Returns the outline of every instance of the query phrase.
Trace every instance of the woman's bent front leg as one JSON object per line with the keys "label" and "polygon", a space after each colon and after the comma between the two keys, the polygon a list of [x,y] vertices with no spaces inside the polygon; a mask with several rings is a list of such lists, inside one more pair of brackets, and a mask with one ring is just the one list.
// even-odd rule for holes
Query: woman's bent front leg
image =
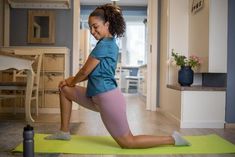
{"label": "woman's bent front leg", "polygon": [[70,120],[72,109],[72,99],[70,95],[69,95],[71,92],[71,87],[64,86],[61,90],[59,95],[60,101],[60,107],[61,121],[61,125],[60,130],[65,132],[69,132],[69,126]]}
{"label": "woman's bent front leg", "polygon": [[60,131],[56,132],[56,133],[45,137],[46,140],[70,140],[71,136],[70,137],[69,126],[70,120],[72,108],[72,97],[68,95],[71,93],[71,87],[63,86],[65,87],[60,88],[60,92],[59,96],[60,100],[60,106],[61,118],[61,122]]}
{"label": "woman's bent front leg", "polygon": [[86,94],[86,88],[84,87],[77,86],[71,87],[65,86],[61,89],[60,96],[60,101],[61,119],[61,130],[66,132],[69,131],[69,126],[72,109],[72,101],[73,101],[82,106],[90,110],[92,110],[98,112],[98,108],[96,106],[91,100],[91,98],[87,97]]}
{"label": "woman's bent front leg", "polygon": [[84,107],[94,111],[98,111],[98,110],[96,106],[91,100],[91,98],[87,97],[86,94],[86,88],[78,86],[71,87],[65,86],[63,86],[60,90],[60,101],[61,119],[61,124],[60,131],[52,135],[46,137],[45,139],[52,140],[56,140],[54,139],[61,140],[69,140],[70,138],[69,128],[70,120],[72,109],[72,101],[73,101]]}

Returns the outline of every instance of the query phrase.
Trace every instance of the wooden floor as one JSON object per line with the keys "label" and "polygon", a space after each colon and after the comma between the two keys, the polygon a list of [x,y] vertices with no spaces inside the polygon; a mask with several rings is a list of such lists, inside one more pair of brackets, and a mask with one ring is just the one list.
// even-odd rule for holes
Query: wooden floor
{"label": "wooden floor", "polygon": [[[140,134],[163,135],[170,135],[175,130],[179,131],[183,135],[202,135],[214,133],[219,135],[223,137],[231,142],[235,144],[235,129],[180,129],[173,120],[157,112],[146,111],[144,103],[137,94],[126,94],[127,108],[127,112],[129,124],[133,134]],[[98,113],[96,113],[82,108],[76,111],[73,111],[71,119],[71,134],[88,135],[92,136],[95,135],[109,135],[104,126],[102,122]],[[37,117],[34,117],[36,121],[35,127],[45,133],[51,133],[59,128],[60,114],[41,114]],[[0,125],[6,123],[6,121],[8,125],[13,125],[18,128],[10,127],[3,127],[1,131],[1,125],[0,128],[0,133],[4,133],[4,129],[9,129],[5,132],[10,132],[14,129],[23,130],[20,127],[24,126],[24,114],[18,114],[15,115],[11,114],[0,114]],[[235,154],[222,154],[218,155],[157,155],[164,157],[228,157],[235,157]],[[5,142],[2,139],[0,142],[0,157],[11,156],[22,156],[22,154],[11,154],[10,150],[6,150],[7,147],[4,147]],[[38,154],[34,156],[57,157],[73,157],[77,156],[82,157],[92,156],[90,155],[51,154]],[[46,127],[43,128],[37,128],[43,124],[45,126],[50,126],[55,127],[46,131]],[[95,157],[99,157],[103,156],[110,157],[114,157],[117,155],[93,155]],[[133,157],[125,155],[121,157]]]}

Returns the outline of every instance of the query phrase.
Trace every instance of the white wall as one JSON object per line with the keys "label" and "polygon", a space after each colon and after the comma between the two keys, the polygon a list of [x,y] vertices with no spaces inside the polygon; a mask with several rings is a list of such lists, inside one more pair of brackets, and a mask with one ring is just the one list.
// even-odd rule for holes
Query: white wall
{"label": "white wall", "polygon": [[188,11],[188,0],[169,0],[170,4],[169,2],[169,52],[173,48],[177,51],[182,53],[183,54],[187,55],[188,53]]}
{"label": "white wall", "polygon": [[171,54],[171,49],[175,49],[177,52],[181,52],[186,55],[188,51],[188,0],[161,0],[161,36],[160,43],[161,47],[160,54],[161,59],[160,60],[160,102],[160,109],[165,113],[170,113],[175,119],[180,119],[180,104],[181,100],[180,92],[171,90],[166,87],[167,84],[172,83],[176,83],[177,79],[177,73],[176,75],[177,70],[167,65],[167,61]]}
{"label": "white wall", "polygon": [[[192,55],[196,55],[203,59],[203,63],[201,67],[200,70],[204,72],[208,71],[208,61],[209,41],[209,2],[208,0],[204,0],[204,3],[203,8],[194,14],[189,11],[189,54]],[[191,8],[193,1],[194,0],[190,0],[189,4],[189,8]]]}
{"label": "white wall", "polygon": [[210,4],[210,9],[209,7],[210,12],[209,17],[209,72],[222,72],[226,73],[227,71],[227,41],[228,29],[227,31],[228,25],[227,27],[228,21],[228,0],[209,0]]}
{"label": "white wall", "polygon": [[[177,52],[187,56],[188,54],[188,22],[189,24],[188,17],[188,0],[169,0],[169,6],[168,4],[169,10],[168,12],[169,16],[169,24],[168,29],[169,27],[169,32],[168,36],[169,38],[167,54],[168,52],[168,58],[171,57],[171,53],[172,49],[173,49]],[[167,82],[172,84],[177,82],[177,74],[176,72],[178,71],[175,66],[169,66],[168,80],[169,81]]]}
{"label": "white wall", "polygon": [[[227,73],[227,24],[228,4],[228,0],[204,0],[203,8],[194,14],[189,11],[189,55],[196,55],[203,59],[203,63],[200,68],[200,72],[216,72],[220,73],[222,72]],[[189,7],[192,7],[193,0],[190,0]]]}

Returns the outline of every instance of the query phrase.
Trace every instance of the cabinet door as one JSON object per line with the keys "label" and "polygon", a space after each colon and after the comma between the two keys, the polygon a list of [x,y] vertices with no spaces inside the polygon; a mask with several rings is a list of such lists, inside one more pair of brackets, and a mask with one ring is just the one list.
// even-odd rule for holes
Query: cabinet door
{"label": "cabinet door", "polygon": [[59,95],[58,91],[46,91],[44,97],[45,95],[45,101],[44,103],[46,108],[58,108],[60,106]]}
{"label": "cabinet door", "polygon": [[48,72],[46,73],[45,74],[43,79],[44,81],[44,90],[53,89],[55,90],[58,89],[58,85],[60,81],[64,79],[64,74],[59,72]]}
{"label": "cabinet door", "polygon": [[46,112],[59,112],[56,110],[54,110],[59,108],[59,96],[58,85],[61,80],[65,79],[65,77],[68,77],[69,69],[68,59],[69,59],[68,49],[62,48],[53,48],[49,49],[45,49],[43,50],[44,54],[43,61],[43,69],[41,79],[41,88],[43,91],[42,99],[43,105],[42,105]]}
{"label": "cabinet door", "polygon": [[45,54],[43,59],[44,65],[44,70],[47,71],[57,72],[58,71],[64,71],[65,67],[65,59],[64,54]]}

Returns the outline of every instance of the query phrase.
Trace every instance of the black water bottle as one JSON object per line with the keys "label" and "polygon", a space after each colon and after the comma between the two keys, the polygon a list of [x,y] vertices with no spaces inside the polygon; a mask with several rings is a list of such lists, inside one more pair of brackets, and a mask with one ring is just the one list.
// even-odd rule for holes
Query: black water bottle
{"label": "black water bottle", "polygon": [[23,137],[23,157],[34,157],[34,131],[32,126],[28,125],[25,128],[24,126]]}

